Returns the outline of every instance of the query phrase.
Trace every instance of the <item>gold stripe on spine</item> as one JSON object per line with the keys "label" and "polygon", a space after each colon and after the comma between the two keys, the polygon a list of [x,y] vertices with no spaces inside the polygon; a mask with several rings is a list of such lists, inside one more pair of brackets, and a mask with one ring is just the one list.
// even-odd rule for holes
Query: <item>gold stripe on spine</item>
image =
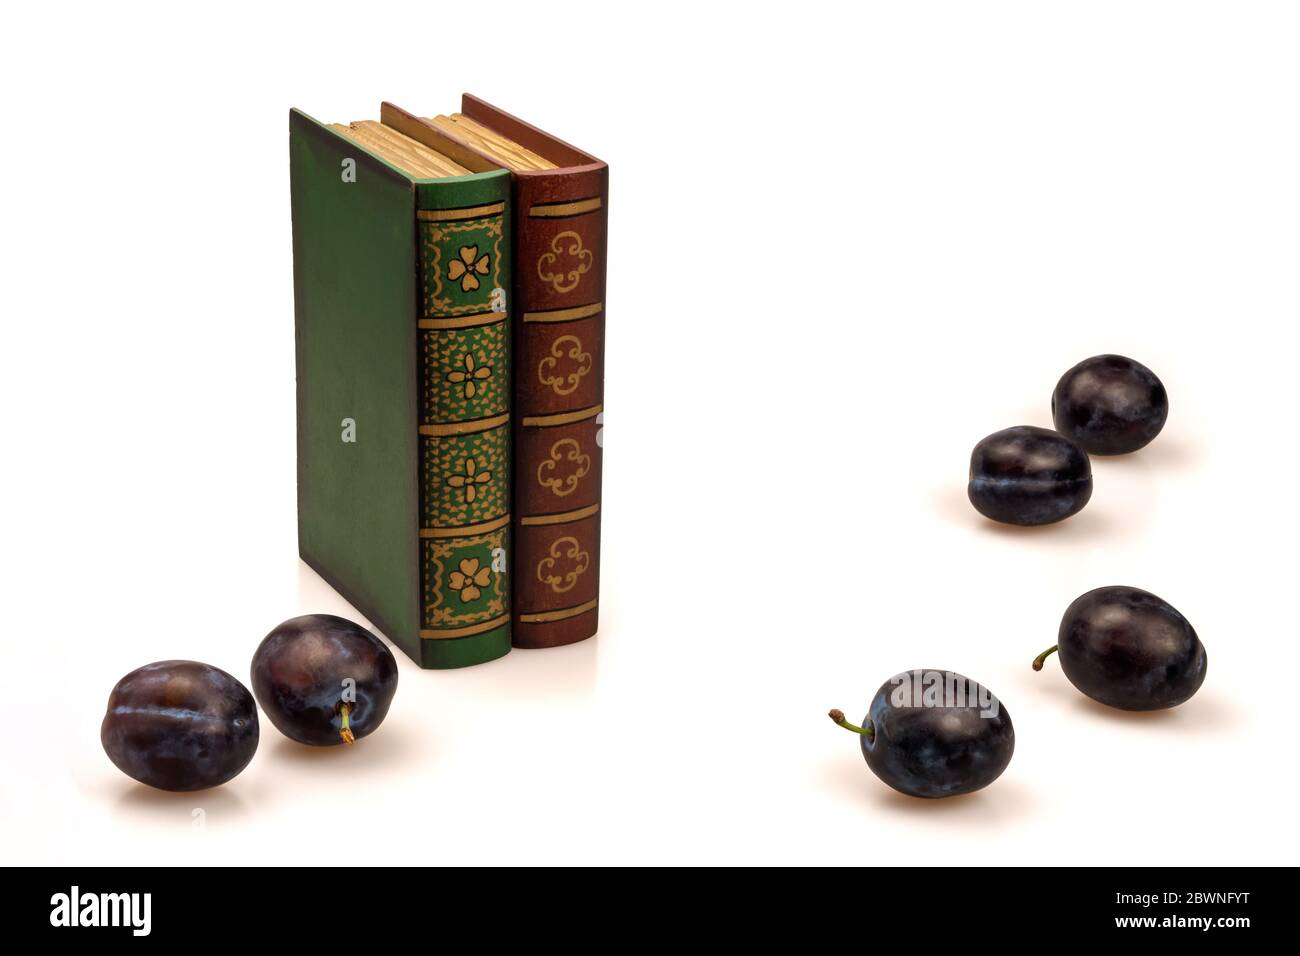
{"label": "gold stripe on spine", "polygon": [[603,303],[598,302],[591,305],[556,310],[536,312],[527,312],[523,314],[522,321],[526,323],[563,322],[586,318],[600,313],[603,309]]}
{"label": "gold stripe on spine", "polygon": [[480,218],[500,214],[504,209],[504,203],[493,204],[457,209],[417,210],[417,219],[424,221],[455,221],[467,219]]}
{"label": "gold stripe on spine", "polygon": [[433,424],[420,426],[419,431],[421,435],[438,437],[436,436],[461,435],[490,430],[508,422],[511,415],[507,412],[490,418],[459,422]]}
{"label": "gold stripe on spine", "polygon": [[496,324],[506,321],[509,316],[504,312],[487,312],[478,314],[448,318],[422,318],[418,320],[418,328],[426,330],[454,330]]}
{"label": "gold stripe on spine", "polygon": [[488,533],[505,526],[509,523],[511,515],[508,513],[498,518],[477,524],[455,527],[446,527],[424,528],[420,529],[420,537],[441,539],[448,538],[468,537]]}
{"label": "gold stripe on spine", "polygon": [[570,202],[535,205],[529,208],[529,216],[536,218],[554,218],[572,216],[594,211],[602,208],[602,200],[599,196],[586,199]]}
{"label": "gold stripe on spine", "polygon": [[544,427],[569,424],[593,418],[602,412],[603,408],[602,403],[585,409],[572,412],[540,416],[524,416],[521,423],[525,426]]}
{"label": "gold stripe on spine", "polygon": [[536,526],[566,523],[583,519],[598,513],[600,505],[598,503],[590,506],[563,513],[527,516],[521,518],[520,523],[525,526]]}
{"label": "gold stripe on spine", "polygon": [[563,620],[578,616],[597,607],[598,601],[594,599],[579,605],[554,611],[518,614],[519,623],[543,623]]}
{"label": "gold stripe on spine", "polygon": [[507,614],[482,623],[459,628],[441,630],[423,629],[419,632],[421,639],[445,639],[471,636],[489,631],[509,623],[511,617]]}

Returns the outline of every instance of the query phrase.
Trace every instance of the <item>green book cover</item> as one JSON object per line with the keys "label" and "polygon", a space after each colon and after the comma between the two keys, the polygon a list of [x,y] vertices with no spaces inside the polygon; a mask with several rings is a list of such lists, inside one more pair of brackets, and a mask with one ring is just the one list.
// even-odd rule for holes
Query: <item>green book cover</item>
{"label": "green book cover", "polygon": [[298,421],[298,518],[300,556],[422,667],[466,666],[500,657],[510,649],[510,597],[507,571],[510,519],[510,337],[506,295],[510,285],[509,174],[475,161],[427,132],[414,141],[395,128],[401,120],[385,105],[383,122],[327,126],[294,109],[290,114]]}

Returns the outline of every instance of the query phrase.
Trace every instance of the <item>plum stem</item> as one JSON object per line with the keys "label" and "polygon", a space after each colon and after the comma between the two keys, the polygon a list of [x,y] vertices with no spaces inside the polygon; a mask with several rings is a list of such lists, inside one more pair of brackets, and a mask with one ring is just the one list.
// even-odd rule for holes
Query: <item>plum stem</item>
{"label": "plum stem", "polygon": [[845,729],[852,731],[873,741],[875,736],[874,728],[870,721],[866,721],[866,727],[860,727],[847,721],[843,712],[837,709],[831,709],[828,715],[832,721]]}
{"label": "plum stem", "polygon": [[1033,671],[1041,671],[1047,657],[1057,651],[1059,645],[1053,645],[1035,658],[1032,665]]}
{"label": "plum stem", "polygon": [[355,741],[355,737],[350,727],[349,717],[351,709],[351,705],[345,702],[341,704],[340,708],[341,718],[341,725],[340,736],[344,744],[352,745]]}

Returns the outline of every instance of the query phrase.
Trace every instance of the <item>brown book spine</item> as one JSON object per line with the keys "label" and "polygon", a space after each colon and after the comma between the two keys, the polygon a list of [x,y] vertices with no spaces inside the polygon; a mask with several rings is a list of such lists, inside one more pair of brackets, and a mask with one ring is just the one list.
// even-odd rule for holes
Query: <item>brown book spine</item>
{"label": "brown book spine", "polygon": [[604,393],[604,343],[608,170],[605,164],[469,95],[462,100],[462,113],[562,165],[556,170],[515,172],[512,177],[515,271],[510,312],[514,318],[515,394],[513,541],[513,642],[517,647],[538,648],[572,643],[594,635],[597,629],[601,513],[601,428]]}

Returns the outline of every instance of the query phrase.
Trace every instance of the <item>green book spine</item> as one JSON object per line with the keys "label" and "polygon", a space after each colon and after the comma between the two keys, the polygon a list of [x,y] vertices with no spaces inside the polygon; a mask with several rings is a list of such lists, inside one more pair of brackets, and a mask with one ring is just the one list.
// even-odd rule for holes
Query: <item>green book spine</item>
{"label": "green book spine", "polygon": [[501,170],[436,180],[415,180],[335,131],[296,110],[290,114],[298,421],[298,523],[300,556],[421,667],[460,667],[500,657],[510,649],[510,597],[505,566],[509,546],[510,354],[505,292],[510,282],[509,176]]}
{"label": "green book spine", "polygon": [[494,172],[422,182],[417,186],[420,313],[418,324],[421,390],[419,408],[421,515],[421,663],[429,667],[457,667],[501,656],[511,647],[511,608],[507,560],[510,544],[511,407],[510,334],[507,291],[510,287],[509,177]]}

